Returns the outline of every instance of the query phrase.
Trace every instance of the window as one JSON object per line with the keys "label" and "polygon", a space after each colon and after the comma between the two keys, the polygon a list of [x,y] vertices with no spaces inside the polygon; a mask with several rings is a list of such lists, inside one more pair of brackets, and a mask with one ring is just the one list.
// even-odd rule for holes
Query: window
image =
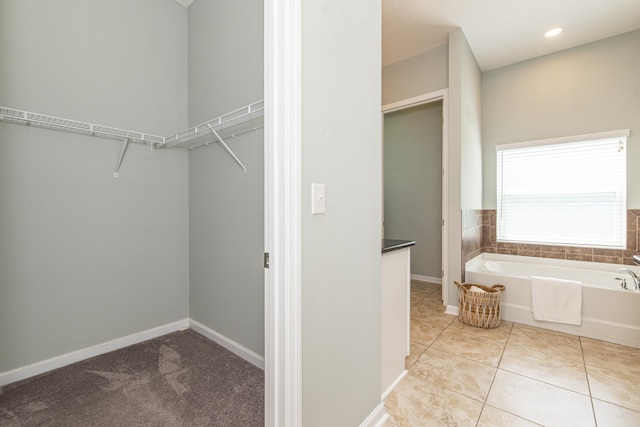
{"label": "window", "polygon": [[503,145],[497,146],[497,241],[622,249],[626,248],[626,138],[629,134],[628,130],[598,134]]}

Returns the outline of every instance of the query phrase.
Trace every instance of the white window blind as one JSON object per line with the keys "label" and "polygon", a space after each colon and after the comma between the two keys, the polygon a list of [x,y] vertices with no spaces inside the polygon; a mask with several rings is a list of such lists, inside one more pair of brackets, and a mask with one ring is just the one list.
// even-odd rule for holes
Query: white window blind
{"label": "white window blind", "polygon": [[572,137],[497,146],[497,241],[516,242],[625,249],[626,245],[626,138],[630,133],[626,130],[593,135]]}

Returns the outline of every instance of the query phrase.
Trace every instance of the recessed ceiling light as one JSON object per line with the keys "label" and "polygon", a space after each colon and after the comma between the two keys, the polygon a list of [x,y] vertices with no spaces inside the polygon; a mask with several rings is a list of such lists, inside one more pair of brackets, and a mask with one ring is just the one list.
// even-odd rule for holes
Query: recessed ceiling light
{"label": "recessed ceiling light", "polygon": [[548,38],[554,37],[561,33],[562,32],[562,28],[555,28],[550,30],[549,30],[543,35]]}

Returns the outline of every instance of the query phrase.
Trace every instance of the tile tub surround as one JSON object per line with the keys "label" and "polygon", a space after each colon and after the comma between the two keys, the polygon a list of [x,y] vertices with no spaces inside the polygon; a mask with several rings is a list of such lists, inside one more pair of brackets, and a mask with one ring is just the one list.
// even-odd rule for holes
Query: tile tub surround
{"label": "tile tub surround", "polygon": [[[463,219],[467,216],[472,216],[472,211],[477,215],[479,211],[482,218],[481,233],[481,248],[479,252],[472,243],[467,243],[467,247],[474,251],[465,251],[465,244],[464,219],[463,223],[463,259],[470,260],[481,252],[550,258],[632,265],[632,255],[640,253],[640,209],[628,209],[627,214],[627,250],[619,250],[532,244],[496,242],[496,210],[474,210],[463,211]],[[474,224],[474,231],[479,227]],[[469,231],[468,235],[476,236]]]}
{"label": "tile tub surround", "polygon": [[464,325],[454,316],[445,314],[440,297],[440,286],[412,280],[411,297],[411,328],[422,333],[412,336],[411,353],[405,361],[409,373],[384,401],[391,418],[384,427],[445,426],[474,426],[483,427],[555,425],[606,426],[640,426],[640,406],[636,398],[640,392],[640,349],[628,347],[505,321],[497,329],[479,329]]}

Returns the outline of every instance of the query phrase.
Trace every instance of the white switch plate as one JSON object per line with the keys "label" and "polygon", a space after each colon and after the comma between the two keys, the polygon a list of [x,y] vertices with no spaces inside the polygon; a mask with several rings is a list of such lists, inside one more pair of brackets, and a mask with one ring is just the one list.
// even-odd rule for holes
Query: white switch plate
{"label": "white switch plate", "polygon": [[311,196],[312,202],[311,213],[314,215],[325,214],[325,185],[318,183],[311,183]]}

